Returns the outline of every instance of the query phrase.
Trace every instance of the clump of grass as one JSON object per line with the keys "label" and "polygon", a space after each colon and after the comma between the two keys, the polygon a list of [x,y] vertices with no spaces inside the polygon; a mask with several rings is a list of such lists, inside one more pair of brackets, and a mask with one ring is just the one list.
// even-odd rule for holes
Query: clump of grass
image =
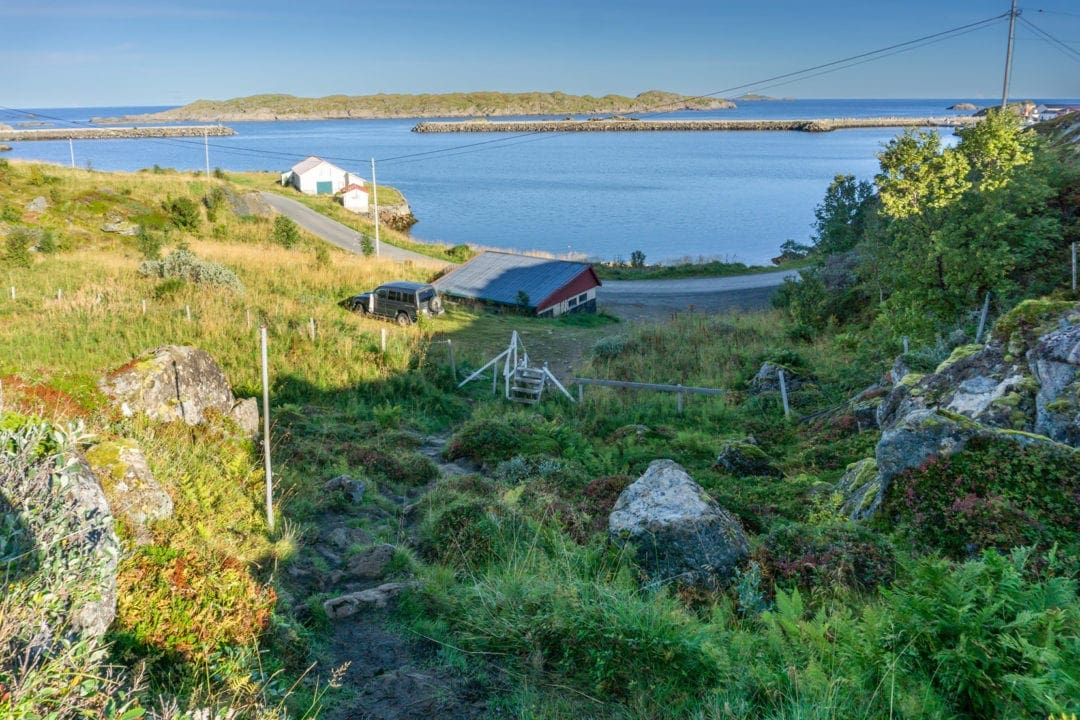
{"label": "clump of grass", "polygon": [[220,285],[241,293],[244,289],[235,273],[222,265],[201,260],[188,250],[178,249],[162,260],[144,260],[139,267],[139,274],[148,277],[158,277],[168,279],[181,279],[197,284]]}

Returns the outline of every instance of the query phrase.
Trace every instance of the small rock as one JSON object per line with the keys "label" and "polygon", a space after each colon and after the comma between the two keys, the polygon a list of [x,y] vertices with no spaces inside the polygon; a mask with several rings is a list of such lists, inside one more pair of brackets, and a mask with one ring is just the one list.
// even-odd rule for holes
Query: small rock
{"label": "small rock", "polygon": [[137,224],[126,222],[107,222],[100,227],[102,232],[119,234],[126,236],[137,236],[139,229]]}
{"label": "small rock", "polygon": [[346,563],[345,574],[351,579],[355,578],[362,579],[380,579],[385,575],[387,567],[393,559],[396,549],[392,544],[381,544],[367,549],[350,558]]}
{"label": "small rock", "polygon": [[369,533],[360,529],[345,527],[337,527],[325,532],[321,537],[323,541],[334,546],[339,550],[343,551],[355,545],[370,544],[373,540],[373,536]]}
{"label": "small rock", "polygon": [[419,587],[421,583],[414,581],[383,584],[377,587],[341,596],[325,601],[323,607],[328,618],[332,620],[347,618],[361,611],[371,608],[384,608],[403,591]]}
{"label": "small rock", "polygon": [[835,491],[841,494],[844,498],[841,508],[842,512],[853,520],[861,519],[872,514],[880,502],[881,496],[878,480],[877,463],[875,458],[867,458],[848,465],[845,473],[835,486]]}
{"label": "small rock", "polygon": [[250,438],[255,439],[259,436],[259,427],[260,417],[258,403],[255,398],[244,398],[236,401],[229,414],[243,433]]}
{"label": "small rock", "polygon": [[783,475],[783,471],[776,467],[766,453],[759,448],[752,437],[740,440],[730,440],[724,443],[717,458],[717,464],[723,467],[733,474],[740,476],[762,476],[779,477]]}
{"label": "small rock", "polygon": [[355,479],[347,475],[340,475],[326,482],[323,487],[323,490],[329,493],[342,493],[352,504],[358,504],[362,502],[366,488],[366,483],[360,480]]}
{"label": "small rock", "polygon": [[27,212],[40,213],[45,211],[48,207],[48,203],[45,197],[39,195],[27,203],[26,208]]}
{"label": "small rock", "polygon": [[749,386],[750,394],[755,395],[780,391],[779,371],[783,369],[786,389],[789,394],[801,389],[809,380],[805,377],[800,375],[791,369],[772,362],[764,362],[757,374],[751,381]]}

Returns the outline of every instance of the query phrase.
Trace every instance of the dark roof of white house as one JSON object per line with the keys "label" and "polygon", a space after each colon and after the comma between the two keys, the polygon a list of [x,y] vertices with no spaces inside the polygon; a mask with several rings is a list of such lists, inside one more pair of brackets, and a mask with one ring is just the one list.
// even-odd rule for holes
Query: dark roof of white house
{"label": "dark roof of white house", "polygon": [[586,271],[596,276],[589,263],[534,257],[494,251],[486,251],[433,282],[440,293],[452,296],[485,300],[503,304],[518,305],[523,291],[528,297],[528,307],[535,307]]}

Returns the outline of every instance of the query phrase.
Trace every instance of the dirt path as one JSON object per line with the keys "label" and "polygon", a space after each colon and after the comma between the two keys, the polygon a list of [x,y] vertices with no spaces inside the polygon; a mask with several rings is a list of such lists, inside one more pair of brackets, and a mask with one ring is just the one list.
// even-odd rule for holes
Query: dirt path
{"label": "dirt path", "polygon": [[[427,489],[416,489],[401,497],[369,482],[359,493],[381,492],[389,502],[367,503],[325,514],[319,520],[319,535],[305,543],[300,558],[289,567],[291,591],[296,599],[319,595],[330,598],[325,605],[331,626],[327,643],[320,650],[318,674],[326,678],[337,668],[345,667],[331,705],[320,714],[326,720],[433,720],[437,718],[479,719],[488,715],[489,699],[496,691],[491,682],[439,665],[438,646],[397,627],[391,616],[397,592],[414,583],[408,578],[389,578],[395,547],[410,544],[419,513],[408,511]],[[468,469],[453,463],[441,463],[441,452],[447,437],[428,437],[418,451],[439,464],[441,477],[463,473]],[[351,479],[328,492],[355,493],[358,486]],[[368,532],[359,525],[382,528],[384,532]],[[389,534],[395,545],[377,542]],[[381,596],[386,602],[368,601]]]}

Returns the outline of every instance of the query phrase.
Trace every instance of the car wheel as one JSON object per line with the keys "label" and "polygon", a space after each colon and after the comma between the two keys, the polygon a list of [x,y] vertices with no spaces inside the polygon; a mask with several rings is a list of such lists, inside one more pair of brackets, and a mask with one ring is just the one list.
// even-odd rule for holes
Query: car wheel
{"label": "car wheel", "polygon": [[396,321],[397,325],[404,327],[410,325],[412,321],[408,314],[403,311],[399,311],[396,316]]}
{"label": "car wheel", "polygon": [[363,303],[358,303],[353,306],[353,311],[357,314],[363,316],[367,314],[367,310]]}

